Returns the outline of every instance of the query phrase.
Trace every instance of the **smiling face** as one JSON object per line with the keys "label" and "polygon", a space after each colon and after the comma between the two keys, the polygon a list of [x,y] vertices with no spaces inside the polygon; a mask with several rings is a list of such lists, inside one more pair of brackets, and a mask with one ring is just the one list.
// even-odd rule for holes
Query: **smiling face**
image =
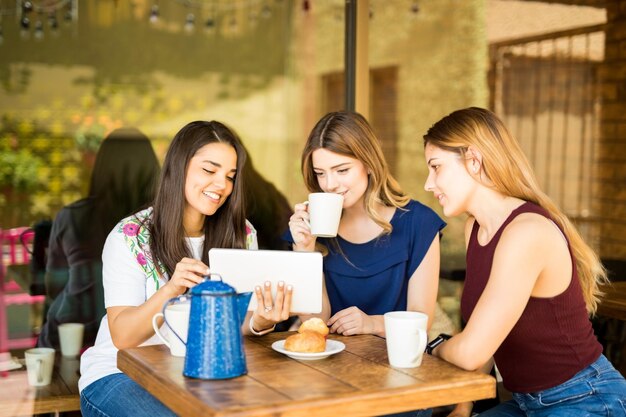
{"label": "smiling face", "polygon": [[425,158],[428,165],[429,174],[424,187],[426,191],[433,192],[436,198],[442,206],[444,214],[449,217],[457,216],[468,211],[471,196],[478,183],[474,179],[470,174],[466,166],[466,160],[456,153],[439,148],[431,144],[427,144],[425,148]]}
{"label": "smiling face", "polygon": [[368,185],[368,178],[367,169],[363,163],[356,159],[320,148],[316,150],[312,153],[312,166],[321,190],[325,192],[335,193],[343,195],[344,199],[343,207],[344,209],[352,207],[358,203],[363,204],[363,197]]}
{"label": "smiling face", "polygon": [[185,194],[186,203],[185,207],[184,223],[187,234],[192,234],[202,228],[204,216],[211,216],[222,206],[233,191],[234,179],[236,174],[237,154],[233,147],[225,143],[215,142],[201,147],[190,160],[186,171]]}

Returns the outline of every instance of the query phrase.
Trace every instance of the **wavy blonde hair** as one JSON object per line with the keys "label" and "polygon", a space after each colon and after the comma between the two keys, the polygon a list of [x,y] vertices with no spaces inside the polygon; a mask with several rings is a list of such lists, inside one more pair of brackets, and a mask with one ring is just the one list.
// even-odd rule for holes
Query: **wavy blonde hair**
{"label": "wavy blonde hair", "polygon": [[471,145],[482,153],[482,165],[484,173],[493,185],[494,189],[503,194],[534,203],[544,208],[563,231],[569,242],[574,258],[588,313],[595,313],[601,294],[600,285],[608,282],[607,274],[596,253],[586,244],[573,224],[557,206],[540,188],[530,165],[519,144],[513,137],[500,119],[491,111],[475,107],[471,107],[453,112],[433,125],[424,136],[424,146],[430,144],[442,149],[457,153],[463,157]]}
{"label": "wavy blonde hair", "polygon": [[391,233],[393,226],[375,211],[376,203],[399,208],[406,206],[410,199],[403,191],[390,172],[378,139],[366,119],[358,113],[342,111],[329,113],[320,119],[311,132],[308,138],[301,157],[301,167],[306,187],[311,192],[322,192],[312,165],[312,153],[319,149],[325,149],[329,151],[356,159],[363,163],[370,173],[364,199],[366,212],[373,221],[383,229],[383,233]]}

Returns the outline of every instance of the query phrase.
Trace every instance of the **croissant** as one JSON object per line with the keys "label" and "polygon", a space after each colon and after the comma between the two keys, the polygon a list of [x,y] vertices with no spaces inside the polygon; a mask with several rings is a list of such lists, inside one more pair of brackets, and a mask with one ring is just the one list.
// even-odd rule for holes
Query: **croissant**
{"label": "croissant", "polygon": [[325,323],[322,319],[318,318],[310,318],[302,323],[298,330],[299,333],[302,333],[304,331],[313,331],[318,333],[325,337],[329,334],[329,330]]}
{"label": "croissant", "polygon": [[285,340],[284,349],[290,351],[304,353],[313,353],[324,352],[326,347],[326,338],[319,333],[305,330],[305,331],[290,336]]}

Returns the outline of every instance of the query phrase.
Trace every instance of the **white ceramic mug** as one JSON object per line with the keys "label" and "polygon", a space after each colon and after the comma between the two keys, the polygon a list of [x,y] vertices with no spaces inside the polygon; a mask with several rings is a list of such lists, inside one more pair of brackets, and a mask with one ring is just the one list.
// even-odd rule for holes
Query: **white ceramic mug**
{"label": "white ceramic mug", "polygon": [[61,354],[65,357],[74,357],[78,356],[82,347],[83,338],[85,325],[81,323],[63,323],[58,326]]}
{"label": "white ceramic mug", "polygon": [[27,369],[27,377],[30,386],[42,386],[49,385],[51,381],[53,371],[55,356],[55,350],[51,348],[33,348],[25,351],[25,361]]}
{"label": "white ceramic mug", "polygon": [[342,211],[343,201],[343,195],[332,193],[321,193],[311,193],[308,197],[308,210],[310,219],[308,223],[311,230],[311,234],[318,237],[335,237],[337,233]]}
{"label": "white ceramic mug", "polygon": [[403,368],[415,368],[421,365],[423,355],[427,342],[427,333],[428,315],[420,312],[406,311],[396,311],[384,313],[384,321],[386,336],[387,351],[390,365],[394,367]]}
{"label": "white ceramic mug", "polygon": [[[190,305],[189,303],[180,303],[166,306],[165,313],[166,322],[160,330],[157,324],[157,319],[164,316],[161,311],[153,316],[152,323],[156,334],[170,349],[172,356],[184,357],[186,353],[186,345],[171,331],[173,330],[186,344],[188,332]],[[165,329],[165,334],[161,331]]]}

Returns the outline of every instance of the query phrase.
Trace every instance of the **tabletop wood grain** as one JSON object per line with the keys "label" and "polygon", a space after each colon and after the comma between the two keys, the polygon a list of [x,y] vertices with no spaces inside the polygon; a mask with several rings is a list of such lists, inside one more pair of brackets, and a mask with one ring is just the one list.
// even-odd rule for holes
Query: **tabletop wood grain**
{"label": "tabletop wood grain", "polygon": [[122,350],[118,354],[118,367],[181,416],[338,416],[372,416],[494,397],[496,389],[495,379],[488,375],[464,371],[437,358],[425,354],[422,366],[412,369],[397,369],[388,365],[385,340],[369,334],[349,337],[331,336],[347,345],[344,351],[324,359],[315,361],[297,361],[272,350],[271,343],[286,338],[290,333],[274,333],[262,337],[246,338],[245,345],[248,374],[234,379],[209,381],[183,377],[184,358],[172,357],[165,346],[159,345]]}

